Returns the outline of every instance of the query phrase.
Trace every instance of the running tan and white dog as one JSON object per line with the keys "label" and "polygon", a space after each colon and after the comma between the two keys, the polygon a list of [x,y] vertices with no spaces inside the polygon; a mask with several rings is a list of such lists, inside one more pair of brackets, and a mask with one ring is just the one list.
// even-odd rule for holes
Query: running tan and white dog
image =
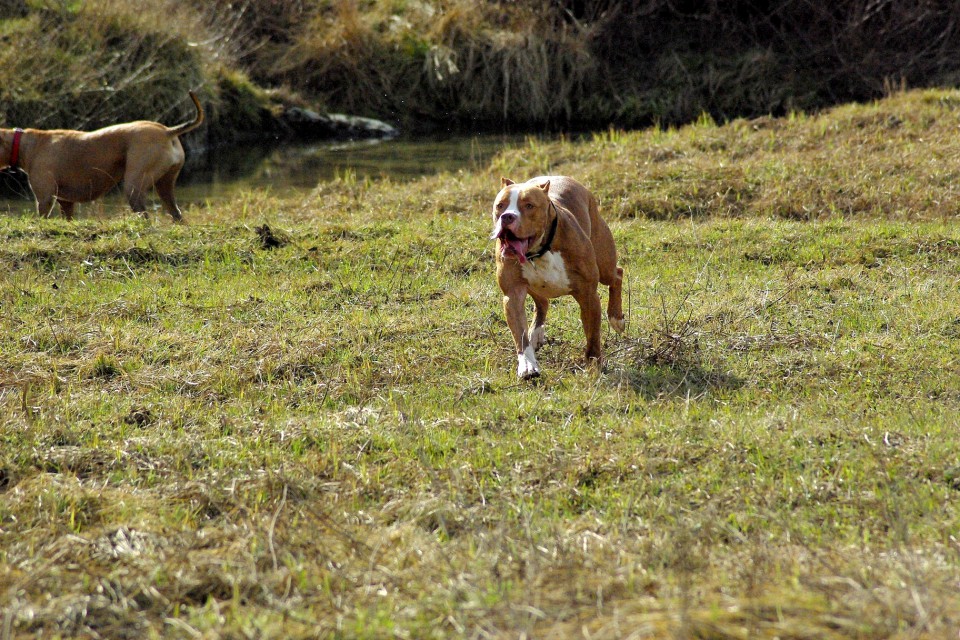
{"label": "running tan and white dog", "polygon": [[48,218],[55,202],[59,204],[65,218],[71,220],[75,203],[96,200],[121,182],[131,208],[147,217],[146,194],[154,187],[166,210],[176,222],[182,222],[182,214],[175,201],[174,186],[186,156],[178,137],[200,126],[204,118],[203,110],[195,94],[189,92],[197,111],[195,120],[172,127],[149,121],[139,121],[114,125],[90,132],[68,130],[0,129],[0,168],[8,166],[21,168],[27,175],[36,200],[38,214]]}
{"label": "running tan and white dog", "polygon": [[[550,299],[571,294],[579,305],[586,339],[586,360],[598,363],[602,360],[601,328],[601,305],[597,290],[599,282],[610,287],[607,314],[611,327],[619,333],[624,329],[621,297],[623,270],[617,266],[617,254],[613,238],[608,226],[600,217],[598,203],[588,189],[572,178],[564,176],[544,176],[519,184],[505,178],[493,204],[494,229],[490,237],[497,240],[496,258],[498,283],[504,295],[504,312],[516,346],[519,378],[531,378],[541,374],[535,353],[545,341],[544,327]],[[534,299],[536,312],[534,324],[528,333],[524,304],[528,294]]]}

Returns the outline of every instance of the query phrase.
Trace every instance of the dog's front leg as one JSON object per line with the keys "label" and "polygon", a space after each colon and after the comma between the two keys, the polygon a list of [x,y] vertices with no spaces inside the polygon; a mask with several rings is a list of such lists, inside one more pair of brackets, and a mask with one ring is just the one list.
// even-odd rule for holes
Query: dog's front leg
{"label": "dog's front leg", "polygon": [[69,221],[73,221],[74,203],[72,202],[66,201],[60,199],[56,200],[59,205],[64,218]]}
{"label": "dog's front leg", "polygon": [[546,343],[545,332],[545,324],[550,302],[548,298],[531,293],[530,295],[534,299],[536,311],[535,316],[534,325],[529,331],[528,338],[535,352]]}
{"label": "dog's front leg", "polygon": [[527,333],[527,321],[524,308],[524,304],[527,293],[525,287],[515,287],[505,294],[503,301],[504,312],[515,343],[518,360],[518,367],[517,374],[520,379],[527,379],[540,375],[540,370],[536,358],[534,349],[529,340]]}
{"label": "dog's front leg", "polygon": [[48,218],[51,217],[56,200],[52,195],[48,197],[38,197],[36,201],[38,215],[44,218]]}
{"label": "dog's front leg", "polygon": [[55,182],[47,177],[43,172],[37,172],[41,175],[32,176],[28,179],[33,192],[37,213],[41,217],[46,218],[50,217],[56,201],[57,186]]}

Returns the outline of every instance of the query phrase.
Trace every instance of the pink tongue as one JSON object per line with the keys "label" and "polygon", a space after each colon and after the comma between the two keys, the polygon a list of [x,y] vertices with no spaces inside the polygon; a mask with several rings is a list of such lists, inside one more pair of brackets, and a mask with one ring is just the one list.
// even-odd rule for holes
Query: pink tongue
{"label": "pink tongue", "polygon": [[521,265],[527,261],[525,254],[529,245],[529,239],[519,240],[511,240],[513,239],[504,241],[516,255]]}
{"label": "pink tongue", "polygon": [[521,264],[527,262],[525,254],[529,246],[530,239],[519,239],[500,237],[505,232],[501,222],[501,218],[498,217],[496,221],[495,226],[490,236],[490,240],[499,238],[503,244],[504,248],[504,255],[509,250],[515,254]]}

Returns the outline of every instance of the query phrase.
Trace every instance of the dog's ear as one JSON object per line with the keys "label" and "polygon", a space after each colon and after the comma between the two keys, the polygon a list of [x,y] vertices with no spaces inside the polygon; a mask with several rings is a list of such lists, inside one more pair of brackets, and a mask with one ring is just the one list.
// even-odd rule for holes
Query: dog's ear
{"label": "dog's ear", "polygon": [[504,177],[501,177],[501,188],[506,187],[515,184],[514,181]]}
{"label": "dog's ear", "polygon": [[545,193],[549,193],[550,182],[551,181],[547,180],[538,185],[540,189],[544,191]]}

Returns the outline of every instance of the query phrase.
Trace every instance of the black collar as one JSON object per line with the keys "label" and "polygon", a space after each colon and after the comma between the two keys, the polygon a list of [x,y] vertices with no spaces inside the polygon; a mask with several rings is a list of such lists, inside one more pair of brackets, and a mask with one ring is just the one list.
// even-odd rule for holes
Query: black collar
{"label": "black collar", "polygon": [[559,212],[553,202],[551,200],[551,206],[553,209],[555,214],[554,219],[551,225],[546,238],[541,247],[538,251],[531,253],[526,253],[524,257],[528,260],[534,260],[542,256],[549,251],[558,226],[559,216]]}

